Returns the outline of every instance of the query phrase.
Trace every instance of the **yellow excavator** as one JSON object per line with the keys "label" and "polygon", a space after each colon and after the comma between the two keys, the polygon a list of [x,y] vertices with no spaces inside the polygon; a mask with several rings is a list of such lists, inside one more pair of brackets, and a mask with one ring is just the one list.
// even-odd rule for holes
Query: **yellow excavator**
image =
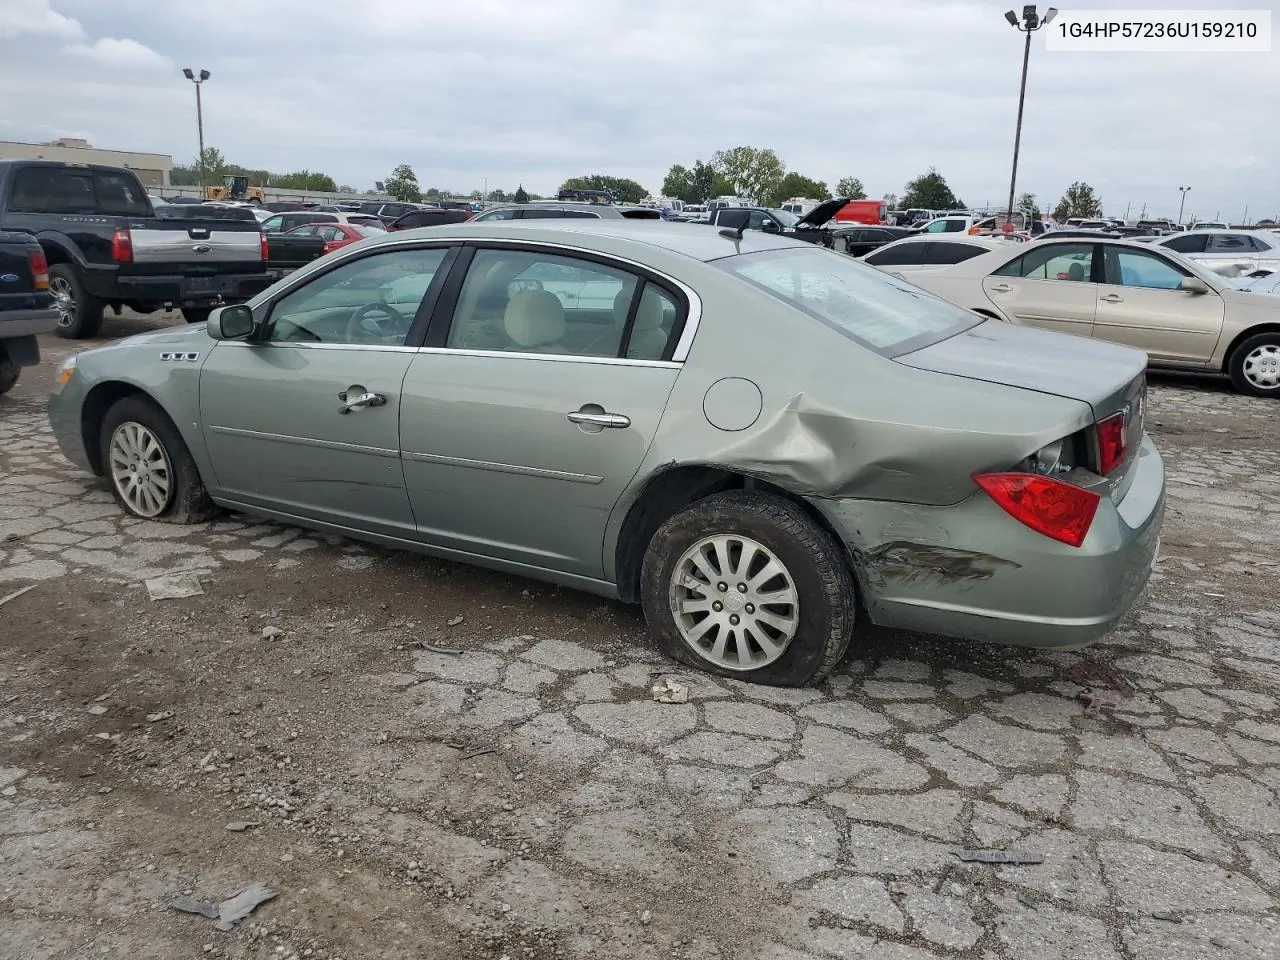
{"label": "yellow excavator", "polygon": [[245,201],[256,204],[265,202],[265,191],[260,187],[250,186],[246,176],[240,176],[229,175],[223,177],[223,184],[219,186],[209,185],[205,186],[203,200],[225,200]]}

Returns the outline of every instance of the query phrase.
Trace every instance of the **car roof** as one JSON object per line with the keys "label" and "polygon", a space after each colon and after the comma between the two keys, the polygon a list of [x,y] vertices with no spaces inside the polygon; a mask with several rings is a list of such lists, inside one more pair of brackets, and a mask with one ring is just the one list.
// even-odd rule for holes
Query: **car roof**
{"label": "car roof", "polygon": [[634,254],[643,258],[643,247],[654,247],[698,261],[707,262],[729,256],[778,249],[814,250],[813,244],[759,231],[745,231],[740,241],[724,236],[720,229],[703,225],[659,220],[647,220],[575,218],[566,220],[552,219],[489,221],[445,225],[393,232],[368,242],[370,246],[397,243],[413,238],[471,240],[533,240],[589,248],[597,245],[602,252],[616,251],[621,246],[635,246]]}
{"label": "car roof", "polygon": [[1009,244],[1001,237],[986,236],[957,232],[950,233],[935,233],[931,234],[909,233],[885,247],[906,242],[921,242],[925,243],[944,242],[956,242],[967,243],[992,249],[1003,248]]}

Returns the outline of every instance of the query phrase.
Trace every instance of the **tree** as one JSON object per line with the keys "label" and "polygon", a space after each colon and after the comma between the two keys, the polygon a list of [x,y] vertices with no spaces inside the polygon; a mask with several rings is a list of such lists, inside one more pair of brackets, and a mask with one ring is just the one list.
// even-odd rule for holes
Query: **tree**
{"label": "tree", "polygon": [[397,200],[405,202],[421,202],[422,195],[416,175],[409,164],[401,164],[394,169],[385,184],[386,192]]}
{"label": "tree", "polygon": [[795,197],[807,199],[829,199],[831,195],[826,183],[812,179],[795,172],[786,174],[779,182],[770,200],[775,207],[790,198]]}
{"label": "tree", "polygon": [[1028,220],[1038,218],[1040,211],[1038,205],[1036,195],[1029,193],[1024,193],[1019,196],[1014,210],[1022,212]]}
{"label": "tree", "polygon": [[899,209],[898,198],[896,194],[891,192],[883,195],[882,199],[886,202],[887,207],[892,210]]}
{"label": "tree", "polygon": [[338,192],[338,187],[334,180],[326,174],[305,170],[282,175],[272,178],[272,185],[287,189],[326,192]]}
{"label": "tree", "polygon": [[1101,216],[1103,211],[1103,203],[1090,185],[1081,181],[1076,181],[1067,190],[1055,209],[1053,214],[1055,221],[1061,222],[1073,217],[1094,218]]}
{"label": "tree", "polygon": [[569,178],[560,186],[559,190],[598,190],[607,192],[618,203],[636,204],[644,200],[649,193],[637,182],[632,179],[595,174]]}
{"label": "tree", "polygon": [[850,199],[866,199],[867,195],[862,181],[858,178],[850,176],[839,179],[836,189],[837,196],[846,197]]}
{"label": "tree", "polygon": [[954,195],[945,179],[935,168],[931,167],[928,172],[908,182],[905,186],[901,204],[903,208],[923,208],[933,210],[964,209],[964,203]]}
{"label": "tree", "polygon": [[530,197],[521,184],[518,188],[513,198],[513,201],[518,204],[529,203]]}
{"label": "tree", "polygon": [[691,172],[682,165],[676,164],[670,168],[663,182],[661,189],[662,196],[677,198],[689,202],[697,202],[686,199],[686,195],[690,193],[693,183]]}
{"label": "tree", "polygon": [[493,189],[488,195],[486,199],[488,202],[495,203],[504,203],[508,202],[508,197],[504,190],[498,189]]}
{"label": "tree", "polygon": [[785,175],[785,166],[772,149],[742,146],[716,152],[710,165],[729,182],[738,195],[760,200],[771,196]]}

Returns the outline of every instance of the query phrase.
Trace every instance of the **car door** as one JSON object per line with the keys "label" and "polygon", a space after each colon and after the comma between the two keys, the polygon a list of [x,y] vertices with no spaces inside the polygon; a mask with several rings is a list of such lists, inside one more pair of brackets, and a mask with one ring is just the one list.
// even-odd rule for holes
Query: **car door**
{"label": "car door", "polygon": [[1255,243],[1254,238],[1246,234],[1238,233],[1218,233],[1209,235],[1208,245],[1202,257],[1197,258],[1216,272],[1228,277],[1247,276],[1259,268],[1259,249],[1263,245]]}
{"label": "car door", "polygon": [[1085,337],[1091,336],[1097,301],[1097,284],[1093,282],[1095,245],[1091,243],[1052,243],[1039,241],[1024,253],[1012,259],[982,280],[982,287],[991,301],[1015,323]]}
{"label": "car door", "polygon": [[595,580],[604,576],[603,543],[607,519],[650,447],[681,365],[672,358],[690,305],[677,284],[632,266],[552,248],[507,245],[476,248],[452,307],[442,300],[423,351],[414,360],[405,379],[401,431],[406,482],[422,540],[465,557],[486,557],[514,568],[537,568]]}
{"label": "car door", "polygon": [[924,269],[929,245],[927,241],[919,240],[888,244],[863,258],[865,262],[892,274],[901,276],[905,273]]}
{"label": "car door", "polygon": [[412,536],[415,527],[400,463],[399,422],[402,382],[416,351],[415,343],[442,280],[450,249],[444,246],[368,250],[286,289],[258,310],[261,333],[252,340],[218,342],[202,368],[200,386],[201,422],[218,493],[252,507],[397,536]]}
{"label": "car door", "polygon": [[1196,292],[1179,289],[1183,280],[1192,276],[1191,272],[1172,258],[1150,250],[1103,243],[1104,282],[1099,286],[1094,331],[1094,337],[1140,348],[1153,360],[1200,366],[1210,359],[1221,332],[1225,309],[1223,299],[1214,291]]}

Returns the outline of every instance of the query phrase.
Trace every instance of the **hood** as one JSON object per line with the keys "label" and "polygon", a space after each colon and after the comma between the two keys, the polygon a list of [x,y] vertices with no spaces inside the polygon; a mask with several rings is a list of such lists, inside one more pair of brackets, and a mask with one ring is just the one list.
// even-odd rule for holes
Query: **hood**
{"label": "hood", "polygon": [[820,204],[806,215],[798,220],[797,226],[804,224],[815,227],[820,227],[835,217],[835,214],[851,201],[846,197],[829,200]]}
{"label": "hood", "polygon": [[910,354],[897,357],[895,361],[919,369],[1017,387],[1089,403],[1098,418],[1117,408],[1136,380],[1144,374],[1148,358],[1143,351],[1090,339],[988,320],[957,335]]}
{"label": "hood", "polygon": [[193,348],[204,349],[213,342],[208,335],[206,321],[173,327],[157,331],[133,335],[96,348],[82,352],[81,355],[151,345],[162,346],[189,346]]}

